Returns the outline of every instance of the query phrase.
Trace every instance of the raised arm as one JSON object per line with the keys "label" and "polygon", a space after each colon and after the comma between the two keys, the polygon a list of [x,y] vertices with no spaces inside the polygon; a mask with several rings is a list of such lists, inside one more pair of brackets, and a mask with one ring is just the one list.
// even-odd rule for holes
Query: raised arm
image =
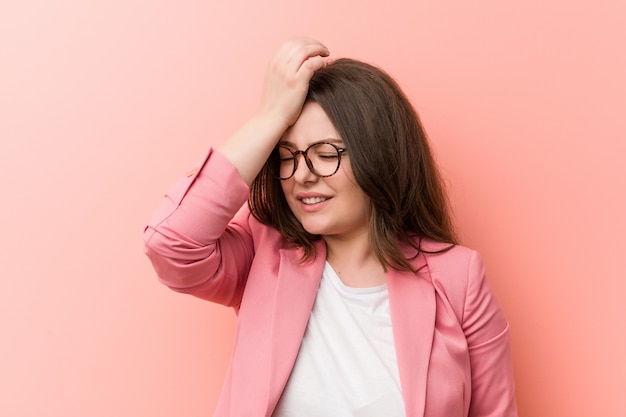
{"label": "raised arm", "polygon": [[284,43],[269,65],[265,81],[261,104],[257,113],[243,125],[240,129],[218,148],[219,152],[235,166],[246,183],[250,185],[262,167],[275,145],[283,134],[296,120],[301,112],[308,89],[309,82],[315,71],[323,67],[329,54],[328,49],[317,41],[307,38],[298,38]]}
{"label": "raised arm", "polygon": [[249,186],[265,162],[272,149],[288,127],[295,122],[301,111],[313,73],[324,65],[328,50],[318,42],[307,38],[298,38],[284,44],[273,59],[267,72],[261,104],[257,113],[216,151],[212,149],[198,167],[179,180],[156,211],[144,233],[145,249],[162,283],[173,289],[223,304],[238,307],[254,253],[252,232],[248,226],[249,212],[244,208],[235,219],[235,215],[248,198]]}

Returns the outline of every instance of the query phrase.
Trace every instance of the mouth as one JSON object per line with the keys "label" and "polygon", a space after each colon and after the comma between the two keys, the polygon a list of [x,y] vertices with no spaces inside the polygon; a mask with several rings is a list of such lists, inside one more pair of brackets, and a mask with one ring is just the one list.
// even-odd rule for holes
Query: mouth
{"label": "mouth", "polygon": [[301,202],[306,205],[311,205],[320,203],[325,201],[329,199],[326,197],[306,197],[300,199]]}

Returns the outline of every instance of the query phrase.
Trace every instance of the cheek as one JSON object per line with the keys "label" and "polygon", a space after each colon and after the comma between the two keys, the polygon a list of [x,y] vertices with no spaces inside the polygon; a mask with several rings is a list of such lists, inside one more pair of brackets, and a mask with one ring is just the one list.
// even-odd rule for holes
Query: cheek
{"label": "cheek", "polygon": [[293,180],[289,178],[289,180],[282,181],[280,182],[282,191],[285,198],[289,206],[292,210],[293,212],[293,207],[294,201],[292,195],[293,184]]}
{"label": "cheek", "polygon": [[288,201],[290,195],[293,188],[292,180],[290,179],[288,180],[282,181],[280,182],[282,191],[285,197]]}
{"label": "cheek", "polygon": [[369,218],[370,213],[371,209],[371,203],[370,199],[364,192],[356,183],[356,179],[352,178],[348,180],[351,181],[351,187],[350,198],[353,203],[356,209],[358,206],[358,212],[362,214],[364,217]]}
{"label": "cheek", "polygon": [[342,162],[340,169],[341,173],[342,173],[341,177],[343,177],[343,187],[356,189],[359,192],[363,192],[358,184],[353,172],[351,166],[349,162],[345,164]]}

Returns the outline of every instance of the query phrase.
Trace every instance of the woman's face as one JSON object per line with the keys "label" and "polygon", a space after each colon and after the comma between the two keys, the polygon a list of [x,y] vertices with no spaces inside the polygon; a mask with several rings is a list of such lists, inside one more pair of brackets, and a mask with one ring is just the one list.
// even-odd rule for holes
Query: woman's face
{"label": "woman's face", "polygon": [[[369,214],[367,197],[355,181],[350,164],[350,152],[348,148],[341,158],[340,166],[337,172],[329,177],[318,177],[309,170],[302,155],[298,155],[298,165],[293,177],[280,182],[288,205],[305,230],[311,234],[344,238],[367,235]],[[304,104],[302,112],[295,124],[290,127],[283,136],[279,144],[290,148],[294,151],[307,149],[311,144],[322,141],[332,143],[341,148],[345,146],[334,126],[319,104],[312,102]]]}

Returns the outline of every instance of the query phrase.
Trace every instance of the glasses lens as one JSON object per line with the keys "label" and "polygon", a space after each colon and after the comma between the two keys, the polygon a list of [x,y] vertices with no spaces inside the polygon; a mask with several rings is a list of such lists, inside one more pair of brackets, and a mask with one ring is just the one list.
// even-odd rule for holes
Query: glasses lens
{"label": "glasses lens", "polygon": [[268,159],[268,166],[271,174],[280,179],[286,179],[292,176],[295,170],[295,161],[293,153],[288,147],[279,146],[273,150]]}
{"label": "glasses lens", "polygon": [[338,169],[340,160],[340,156],[337,148],[330,144],[326,143],[321,143],[311,146],[307,153],[309,159],[312,165],[313,171],[316,174],[320,176],[332,176]]}
{"label": "glasses lens", "polygon": [[[322,177],[330,176],[334,174],[338,169],[340,161],[340,153],[336,147],[327,143],[318,143],[308,148],[306,152],[306,156],[309,160],[305,163],[315,175]],[[298,163],[297,158],[302,151],[294,152],[290,148],[283,146],[278,146],[272,152],[268,160],[268,166],[272,175],[282,180],[290,178],[294,173]]]}

